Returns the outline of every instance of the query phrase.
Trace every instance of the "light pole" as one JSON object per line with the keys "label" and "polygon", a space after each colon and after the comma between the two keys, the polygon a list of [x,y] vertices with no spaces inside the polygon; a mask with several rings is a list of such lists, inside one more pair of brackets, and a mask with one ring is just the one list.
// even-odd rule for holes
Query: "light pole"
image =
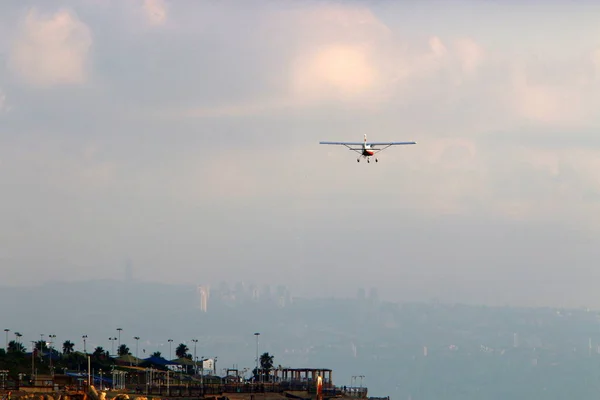
{"label": "light pole", "polygon": [[53,344],[56,337],[56,335],[54,334],[49,334],[49,364],[51,372],[51,375],[54,376],[54,374],[52,364],[52,354]]}
{"label": "light pole", "polygon": [[192,342],[194,342],[194,374],[197,375],[197,364],[196,349],[196,345],[198,341],[197,339],[192,339]]}
{"label": "light pole", "polygon": [[169,355],[169,359],[170,357],[169,361],[172,360],[172,345],[173,339],[168,339],[170,352]]}
{"label": "light pole", "polygon": [[84,346],[84,354],[87,355],[86,346],[86,340],[88,336],[87,335],[83,335],[82,337]]}
{"label": "light pole", "polygon": [[20,336],[21,338],[22,334],[18,332],[15,332],[14,335],[15,335],[16,341],[17,343],[21,343],[20,340]]}
{"label": "light pole", "polygon": [[5,349],[7,353],[8,351],[8,332],[11,330],[9,329],[4,329],[6,336],[6,345]]}
{"label": "light pole", "polygon": [[114,347],[114,341],[118,339],[115,337],[109,337],[110,342],[111,341],[112,354],[113,358],[115,356]]}
{"label": "light pole", "polygon": [[204,356],[201,356],[201,361],[200,359],[201,365],[201,378],[200,376],[201,382],[201,392],[203,398],[204,396],[204,383],[203,379],[204,373]]}
{"label": "light pole", "polygon": [[259,368],[259,338],[260,334],[261,333],[257,332],[253,334],[256,336],[256,373],[259,381],[260,381]]}
{"label": "light pole", "polygon": [[118,348],[120,348],[121,344],[120,340],[120,336],[122,329],[123,328],[117,328],[118,334]]}
{"label": "light pole", "polygon": [[32,359],[32,372],[31,370],[32,381],[36,382],[35,381],[34,378],[35,368],[35,364],[34,360],[35,360],[34,354],[35,354],[36,345],[35,341],[31,341],[32,345],[32,351],[31,355]]}
{"label": "light pole", "polygon": [[139,364],[138,359],[138,346],[140,337],[136,336],[134,338],[136,341],[136,365],[138,365]]}

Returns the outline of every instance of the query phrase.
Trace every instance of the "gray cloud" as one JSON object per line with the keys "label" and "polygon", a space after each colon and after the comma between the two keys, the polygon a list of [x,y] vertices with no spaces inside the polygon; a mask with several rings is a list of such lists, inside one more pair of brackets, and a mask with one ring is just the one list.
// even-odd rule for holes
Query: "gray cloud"
{"label": "gray cloud", "polygon": [[[534,16],[513,5],[489,14],[489,5],[470,5],[468,30],[462,17],[439,19],[468,6],[453,10],[381,3],[261,3],[240,8],[239,3],[165,2],[148,15],[144,2],[30,2],[0,6],[2,18],[0,86],[11,111],[0,113],[0,180],[5,190],[0,232],[3,242],[0,277],[5,283],[34,283],[57,277],[84,278],[118,274],[126,254],[134,259],[144,279],[180,282],[243,279],[295,282],[298,293],[314,291],[330,285],[353,294],[355,285],[379,285],[389,298],[438,297],[468,301],[536,303],[555,302],[558,289],[565,303],[596,302],[592,288],[595,247],[590,239],[599,227],[593,216],[598,210],[597,79],[598,67],[596,29],[583,6],[568,8],[578,16],[577,35],[564,35],[550,23],[569,24],[558,9],[544,9]],[[17,58],[27,66],[14,69],[15,46],[23,43],[23,20],[34,5],[38,13],[78,27],[66,35],[59,29],[45,58],[78,53],[76,74],[44,67],[60,64],[40,62],[41,52],[29,45],[33,57]],[[347,150],[317,146],[319,140],[359,140],[365,132],[374,140],[418,140],[418,146],[386,150],[378,166],[358,164]],[[41,29],[35,18],[30,29]],[[510,28],[504,21],[516,18]]]}

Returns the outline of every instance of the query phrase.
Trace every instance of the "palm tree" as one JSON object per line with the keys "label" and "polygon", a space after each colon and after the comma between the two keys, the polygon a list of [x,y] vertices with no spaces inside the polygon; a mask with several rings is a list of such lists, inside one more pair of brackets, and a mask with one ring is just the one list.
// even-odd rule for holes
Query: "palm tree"
{"label": "palm tree", "polygon": [[14,341],[10,341],[8,345],[8,352],[11,353],[24,353],[25,351],[26,350],[24,345],[18,342],[13,340]]}
{"label": "palm tree", "polygon": [[161,357],[161,353],[160,351],[156,351],[150,356],[155,357]]}
{"label": "palm tree", "polygon": [[176,350],[176,354],[178,358],[184,358],[186,355],[189,349],[188,348],[184,343],[180,343],[182,344],[179,344]]}
{"label": "palm tree", "polygon": [[273,368],[273,364],[274,356],[270,355],[268,352],[264,353],[260,356],[260,365],[263,375],[269,377],[270,373],[270,372]]}
{"label": "palm tree", "polygon": [[71,354],[73,351],[74,347],[74,343],[68,340],[63,343],[63,353],[66,355]]}
{"label": "palm tree", "polygon": [[121,345],[118,349],[118,355],[121,356],[129,355],[130,354],[130,350],[125,344],[121,344]]}
{"label": "palm tree", "polygon": [[40,340],[41,341],[37,341],[35,345],[35,348],[42,351],[47,350],[48,348],[46,341]]}
{"label": "palm tree", "polygon": [[92,354],[93,357],[97,359],[101,359],[105,358],[106,354],[106,353],[103,348],[104,347],[99,346],[95,348],[93,353]]}

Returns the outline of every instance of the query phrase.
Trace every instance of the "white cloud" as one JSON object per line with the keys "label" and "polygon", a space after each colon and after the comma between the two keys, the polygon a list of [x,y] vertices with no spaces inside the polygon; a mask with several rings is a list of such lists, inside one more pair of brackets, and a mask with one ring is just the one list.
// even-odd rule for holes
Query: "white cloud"
{"label": "white cloud", "polygon": [[[358,108],[364,111],[377,110],[387,106],[390,100],[421,98],[430,95],[432,90],[442,90],[440,86],[432,86],[432,75],[442,71],[451,78],[439,83],[456,85],[469,76],[474,76],[485,61],[485,51],[474,39],[467,37],[449,38],[447,45],[440,36],[432,35],[425,42],[415,45],[393,31],[365,6],[320,4],[298,7],[291,10],[266,11],[259,21],[261,29],[266,32],[278,32],[278,40],[267,42],[276,58],[268,57],[270,65],[265,65],[265,73],[285,71],[277,91],[266,92],[251,101],[237,103],[235,99],[223,106],[194,108],[181,113],[188,116],[233,115],[262,114],[284,108],[308,108],[326,105],[340,105]],[[423,90],[423,86],[427,86],[430,90]],[[282,43],[281,47],[272,43]]]}
{"label": "white cloud", "polygon": [[462,68],[464,74],[468,74],[475,73],[481,65],[485,58],[485,54],[483,49],[476,41],[471,38],[465,37],[467,38],[460,38],[455,41],[455,50],[459,58]]}
{"label": "white cloud", "polygon": [[6,100],[6,96],[0,87],[0,112],[6,111],[7,107]]}
{"label": "white cloud", "polygon": [[164,0],[144,0],[143,5],[144,12],[148,22],[152,25],[162,25],[165,23],[167,16],[167,7]]}
{"label": "white cloud", "polygon": [[13,43],[9,56],[8,65],[11,71],[30,85],[39,86],[45,86],[61,84],[80,84],[85,82],[88,76],[88,57],[92,41],[91,31],[72,11],[61,10],[49,15],[40,14],[36,9],[31,9],[22,22],[17,36]]}

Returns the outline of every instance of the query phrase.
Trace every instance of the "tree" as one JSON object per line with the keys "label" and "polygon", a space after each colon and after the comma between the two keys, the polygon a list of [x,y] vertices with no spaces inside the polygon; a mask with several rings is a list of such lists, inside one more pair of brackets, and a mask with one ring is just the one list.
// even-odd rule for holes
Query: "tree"
{"label": "tree", "polygon": [[43,351],[48,349],[47,343],[45,341],[41,340],[36,342],[35,347],[37,350],[41,350],[43,353]]}
{"label": "tree", "polygon": [[178,358],[184,358],[186,355],[189,349],[184,343],[180,343],[182,344],[179,344],[176,350],[176,354]]}
{"label": "tree", "polygon": [[103,348],[104,347],[99,346],[95,348],[93,353],[92,356],[97,359],[101,359],[105,358],[106,354],[106,353]]}
{"label": "tree", "polygon": [[267,353],[269,352],[263,353],[260,357],[260,367],[268,373],[269,371],[273,369],[273,365],[274,356],[268,354],[270,353]]}
{"label": "tree", "polygon": [[161,357],[161,352],[159,351],[155,351],[152,355],[152,357]]}
{"label": "tree", "polygon": [[8,352],[11,353],[24,353],[26,349],[25,349],[24,345],[20,343],[13,340],[14,341],[10,341],[8,345]]}
{"label": "tree", "polygon": [[74,348],[74,343],[68,340],[63,343],[63,353],[66,355],[70,354],[73,352]]}
{"label": "tree", "polygon": [[269,380],[270,374],[270,372],[273,368],[274,363],[273,365],[274,356],[268,354],[270,353],[266,352],[261,355],[259,360],[260,362],[260,372],[263,377],[262,380],[265,381]]}
{"label": "tree", "polygon": [[125,344],[121,344],[119,348],[118,349],[118,354],[119,356],[123,356],[131,354],[130,351],[130,350]]}

